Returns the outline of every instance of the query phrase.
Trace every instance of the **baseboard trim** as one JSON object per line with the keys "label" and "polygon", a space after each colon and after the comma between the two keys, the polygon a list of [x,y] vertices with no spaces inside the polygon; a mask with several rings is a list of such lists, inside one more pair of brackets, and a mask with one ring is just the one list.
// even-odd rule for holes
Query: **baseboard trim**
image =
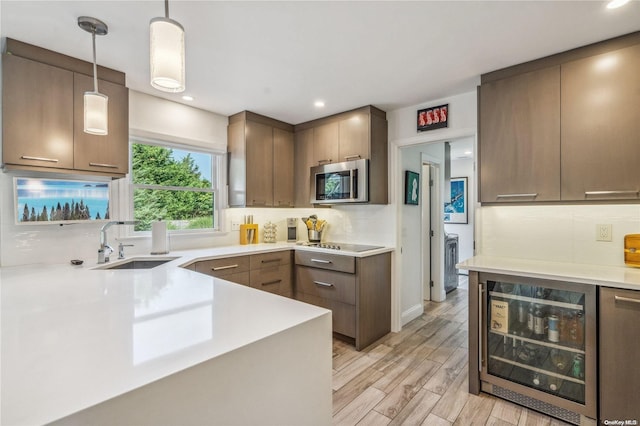
{"label": "baseboard trim", "polygon": [[420,317],[424,312],[424,304],[417,304],[406,310],[402,313],[401,318],[402,327],[403,326],[414,319]]}

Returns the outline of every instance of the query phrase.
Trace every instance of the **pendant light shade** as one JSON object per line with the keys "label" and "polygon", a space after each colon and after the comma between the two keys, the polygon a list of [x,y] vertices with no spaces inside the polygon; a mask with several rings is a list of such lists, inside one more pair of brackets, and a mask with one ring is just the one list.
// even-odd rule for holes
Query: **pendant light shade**
{"label": "pendant light shade", "polygon": [[108,135],[108,98],[106,95],[96,92],[84,92],[84,132],[96,135]]}
{"label": "pendant light shade", "polygon": [[185,53],[184,30],[182,26],[177,22],[169,18],[168,7],[168,0],[165,0],[165,18],[160,17],[152,19],[150,23],[150,82],[153,87],[159,90],[167,92],[183,92],[185,89]]}
{"label": "pendant light shade", "polygon": [[98,92],[95,35],[106,35],[108,31],[107,25],[103,22],[95,18],[87,17],[83,17],[78,18],[78,25],[84,30],[92,34],[93,52],[93,70],[94,90],[85,92],[84,95],[84,132],[89,134],[98,135],[108,135],[108,97]]}

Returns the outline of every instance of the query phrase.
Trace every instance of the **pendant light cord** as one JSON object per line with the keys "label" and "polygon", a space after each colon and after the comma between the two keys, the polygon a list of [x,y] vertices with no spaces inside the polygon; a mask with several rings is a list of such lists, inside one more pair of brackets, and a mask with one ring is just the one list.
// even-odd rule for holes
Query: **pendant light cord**
{"label": "pendant light cord", "polygon": [[98,93],[97,73],[96,56],[96,35],[95,28],[92,32],[93,54],[93,65],[94,93]]}
{"label": "pendant light cord", "polygon": [[169,16],[169,4],[168,0],[165,0],[165,16],[168,20]]}

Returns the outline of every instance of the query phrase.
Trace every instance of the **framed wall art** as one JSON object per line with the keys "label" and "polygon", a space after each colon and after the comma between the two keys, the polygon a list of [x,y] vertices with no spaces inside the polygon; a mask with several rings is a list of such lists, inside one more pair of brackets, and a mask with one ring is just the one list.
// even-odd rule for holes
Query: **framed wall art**
{"label": "framed wall art", "polygon": [[81,181],[56,179],[22,178],[15,177],[14,181],[15,219],[16,224],[43,224],[98,221],[109,219],[109,183],[96,181]]}
{"label": "framed wall art", "polygon": [[405,204],[412,205],[419,205],[419,173],[414,172],[406,170],[405,173]]}
{"label": "framed wall art", "polygon": [[431,130],[448,127],[448,121],[449,115],[448,104],[434,107],[425,108],[417,111],[417,131],[419,132]]}
{"label": "framed wall art", "polygon": [[461,224],[468,224],[468,191],[467,187],[468,177],[458,177],[456,178],[451,178],[451,202],[444,204],[444,223]]}

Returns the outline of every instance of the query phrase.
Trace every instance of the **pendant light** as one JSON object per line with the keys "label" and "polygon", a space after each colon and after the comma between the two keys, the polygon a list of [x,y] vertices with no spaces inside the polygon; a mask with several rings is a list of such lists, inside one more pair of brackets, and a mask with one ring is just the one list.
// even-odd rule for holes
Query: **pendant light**
{"label": "pendant light", "polygon": [[169,9],[168,0],[165,0],[165,17],[159,17],[155,18],[150,21],[150,84],[156,89],[167,92],[183,92],[185,89],[185,56],[184,29],[179,23],[169,18]]}
{"label": "pendant light", "polygon": [[96,135],[108,135],[108,96],[98,92],[95,35],[106,35],[108,32],[108,27],[104,22],[92,17],[82,16],[78,18],[78,25],[84,30],[92,34],[93,54],[93,70],[94,90],[85,92],[84,95],[84,132]]}

